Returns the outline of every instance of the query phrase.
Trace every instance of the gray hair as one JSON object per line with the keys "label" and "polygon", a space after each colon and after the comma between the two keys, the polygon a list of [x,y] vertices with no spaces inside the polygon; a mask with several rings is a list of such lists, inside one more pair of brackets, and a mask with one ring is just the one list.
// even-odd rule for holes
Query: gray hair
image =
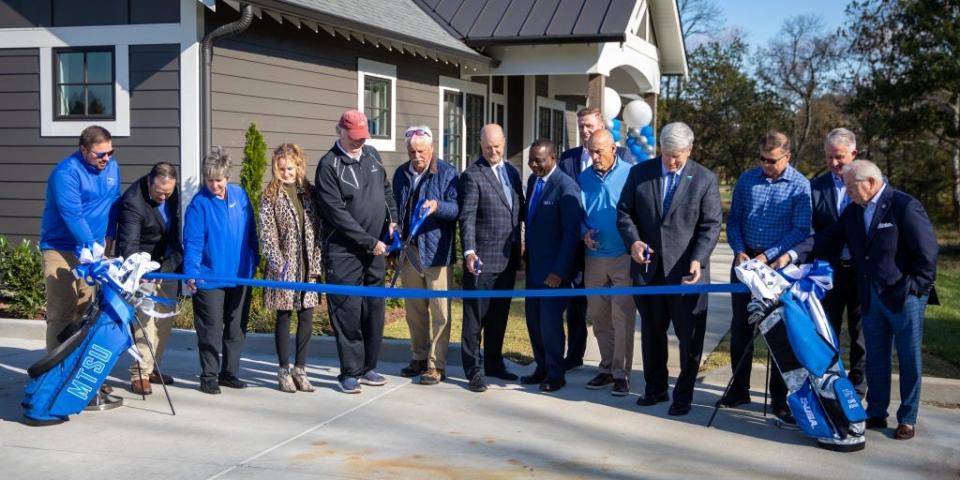
{"label": "gray hair", "polygon": [[853,132],[845,128],[836,128],[829,132],[825,138],[824,145],[846,146],[852,150],[856,150],[856,138]]}
{"label": "gray hair", "polygon": [[662,128],[659,141],[662,151],[671,152],[675,153],[689,150],[692,148],[694,140],[694,134],[691,128],[686,124],[682,122],[675,122],[668,124]]}
{"label": "gray hair", "polygon": [[231,163],[229,154],[226,149],[221,146],[214,146],[204,159],[202,170],[203,175],[205,179],[229,178]]}
{"label": "gray hair", "polygon": [[429,126],[422,125],[408,127],[404,133],[406,146],[409,147],[414,139],[418,138],[425,139],[432,145],[434,140],[433,133]]}
{"label": "gray hair", "polygon": [[842,172],[845,175],[852,172],[855,181],[864,181],[872,178],[879,182],[883,183],[883,177],[880,168],[873,162],[866,160],[855,160],[843,167]]}

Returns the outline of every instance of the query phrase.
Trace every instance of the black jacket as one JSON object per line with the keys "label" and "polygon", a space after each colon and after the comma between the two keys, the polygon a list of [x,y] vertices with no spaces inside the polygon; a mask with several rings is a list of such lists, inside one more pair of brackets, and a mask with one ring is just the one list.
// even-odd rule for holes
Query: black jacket
{"label": "black jacket", "polygon": [[179,205],[180,201],[179,186],[175,188],[173,194],[165,202],[165,208],[170,221],[169,228],[165,228],[163,221],[156,209],[157,203],[149,197],[148,177],[144,176],[132,184],[121,197],[117,234],[117,254],[126,257],[138,252],[148,252],[152,259],[160,263],[162,272],[182,272],[183,252],[181,237]]}
{"label": "black jacket", "polygon": [[336,144],[319,161],[315,176],[318,207],[322,220],[323,251],[333,253],[371,254],[378,241],[383,241],[389,222],[399,222],[391,185],[376,148],[364,145],[359,160],[352,159]]}

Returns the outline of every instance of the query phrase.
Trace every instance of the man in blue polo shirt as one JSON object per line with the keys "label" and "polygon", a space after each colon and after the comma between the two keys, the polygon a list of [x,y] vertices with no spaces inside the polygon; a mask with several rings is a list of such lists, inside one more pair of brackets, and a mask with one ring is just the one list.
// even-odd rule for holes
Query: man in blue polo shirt
{"label": "man in blue polo shirt", "polygon": [[41,225],[40,246],[42,253],[47,305],[46,345],[49,351],[60,345],[67,335],[65,331],[70,325],[79,323],[92,298],[93,290],[85,282],[74,277],[72,270],[78,263],[75,252],[78,247],[99,244],[110,250],[116,227],[118,200],[120,196],[120,174],[118,164],[111,158],[114,152],[110,133],[102,127],[90,126],[83,130],[79,139],[79,149],[57,165],[49,176]]}

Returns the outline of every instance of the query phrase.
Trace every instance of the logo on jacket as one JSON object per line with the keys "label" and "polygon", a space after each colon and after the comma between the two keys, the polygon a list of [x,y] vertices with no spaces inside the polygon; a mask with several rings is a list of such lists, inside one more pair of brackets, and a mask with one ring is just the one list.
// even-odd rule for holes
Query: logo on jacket
{"label": "logo on jacket", "polygon": [[896,226],[892,223],[880,223],[878,226],[878,230],[881,229],[890,228]]}
{"label": "logo on jacket", "polygon": [[115,177],[109,176],[105,178],[107,185],[111,187],[116,183],[116,179],[114,178]]}

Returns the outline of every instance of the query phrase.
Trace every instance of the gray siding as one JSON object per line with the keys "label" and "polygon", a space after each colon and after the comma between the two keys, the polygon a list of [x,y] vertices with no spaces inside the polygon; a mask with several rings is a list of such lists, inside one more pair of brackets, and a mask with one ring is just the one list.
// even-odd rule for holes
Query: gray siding
{"label": "gray siding", "polygon": [[0,28],[58,27],[69,26],[161,23],[179,23],[179,0],[0,0]]}
{"label": "gray siding", "polygon": [[[343,111],[357,108],[357,57],[397,66],[396,152],[381,152],[389,172],[406,160],[403,132],[408,125],[425,124],[438,131],[438,80],[440,75],[457,77],[457,67],[429,60],[331,36],[322,30],[319,34],[305,27],[300,30],[287,23],[280,25],[266,17],[238,36],[218,41],[214,50],[212,93],[213,121],[213,142],[228,148],[238,165],[241,159],[245,132],[251,122],[255,122],[271,150],[282,142],[295,142],[305,149],[309,166],[306,174],[312,180],[317,161],[335,142],[335,124]],[[223,23],[234,18],[225,16],[214,21]]]}
{"label": "gray siding", "polygon": [[[38,239],[47,179],[53,167],[76,149],[77,139],[73,137],[40,137],[39,55],[38,49],[0,49],[0,233],[16,241],[21,238]],[[114,139],[124,187],[146,173],[154,163],[164,160],[179,165],[179,45],[130,46],[131,114],[131,137]]]}

